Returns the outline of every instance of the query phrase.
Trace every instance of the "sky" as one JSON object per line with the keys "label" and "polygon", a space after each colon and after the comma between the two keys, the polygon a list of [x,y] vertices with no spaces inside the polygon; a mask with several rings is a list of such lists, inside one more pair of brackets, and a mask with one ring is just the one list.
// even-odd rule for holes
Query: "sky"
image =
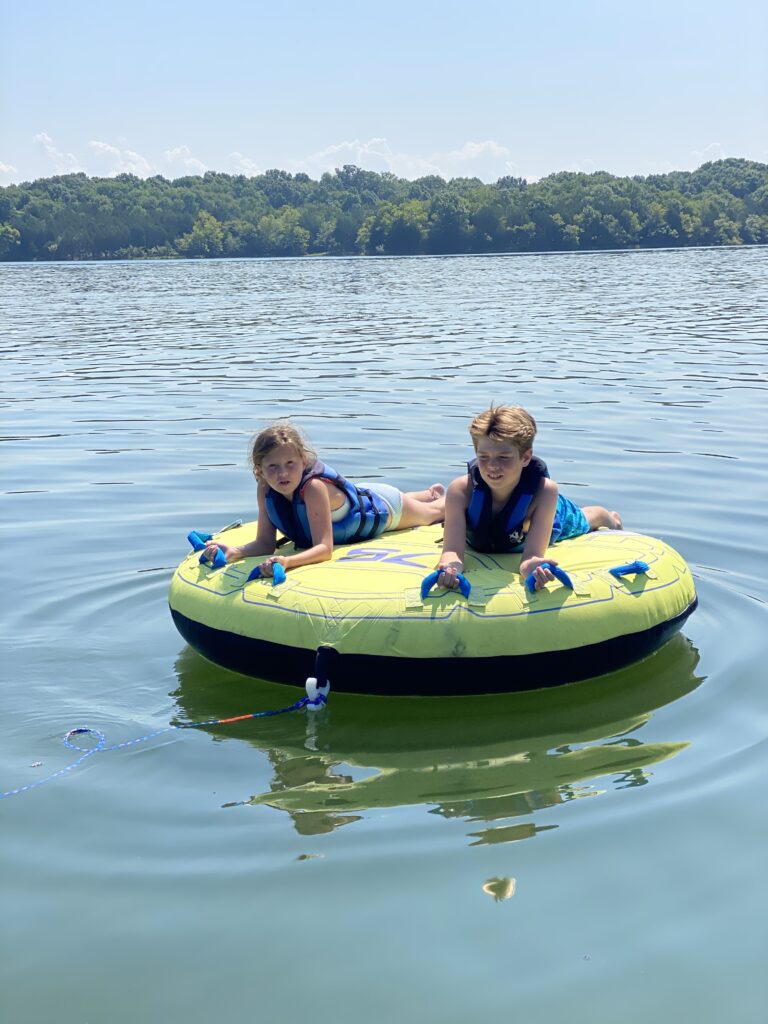
{"label": "sky", "polygon": [[168,178],[211,171],[253,175],[274,167],[318,177],[346,163],[411,179],[430,174],[494,181],[506,174],[533,180],[564,170],[639,175],[694,169],[705,161],[737,156],[768,163],[768,5],[762,0],[733,0],[729,3],[646,0],[555,0],[538,4],[513,0],[297,0],[280,6],[272,0],[135,0],[130,4],[69,0],[0,0],[4,41],[0,72],[0,185],[81,170],[93,176],[161,174]]}

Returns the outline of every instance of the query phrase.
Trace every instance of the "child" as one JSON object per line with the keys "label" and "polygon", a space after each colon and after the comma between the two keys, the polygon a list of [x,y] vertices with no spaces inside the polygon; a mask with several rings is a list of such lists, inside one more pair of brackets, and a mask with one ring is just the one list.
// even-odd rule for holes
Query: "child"
{"label": "child", "polygon": [[519,571],[524,580],[533,572],[536,590],[555,577],[549,569],[542,566],[545,561],[557,566],[555,559],[543,557],[547,547],[553,542],[581,535],[601,527],[622,529],[620,516],[600,506],[589,506],[581,509],[559,492],[543,461],[533,455],[532,446],[537,427],[533,417],[520,407],[492,406],[472,420],[469,428],[477,458],[468,464],[468,473],[450,483],[446,496],[444,545],[439,564],[438,585],[452,588],[457,586],[457,573],[462,572],[465,542],[481,552],[523,552]]}
{"label": "child", "polygon": [[[375,488],[348,482],[332,468],[322,463],[297,429],[288,422],[278,422],[262,430],[252,442],[250,460],[256,478],[259,516],[256,539],[238,547],[210,541],[204,552],[211,560],[220,548],[229,562],[264,554],[272,555],[260,565],[263,575],[272,576],[275,563],[288,570],[330,559],[334,545],[372,538],[384,532],[441,522],[444,516],[445,488],[438,483],[423,491],[403,493],[388,484],[376,484]],[[299,551],[287,556],[274,555],[277,529],[294,541]]]}

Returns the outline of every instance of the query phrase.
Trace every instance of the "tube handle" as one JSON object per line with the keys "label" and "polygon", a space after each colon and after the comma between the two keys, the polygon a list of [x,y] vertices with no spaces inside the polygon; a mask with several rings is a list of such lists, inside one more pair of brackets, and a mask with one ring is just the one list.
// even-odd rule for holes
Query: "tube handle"
{"label": "tube handle", "polygon": [[650,567],[646,562],[638,559],[632,562],[616,566],[608,569],[608,572],[617,579],[623,576],[631,574],[643,574],[648,572]]}
{"label": "tube handle", "polygon": [[[430,591],[437,583],[438,578],[442,570],[435,570],[424,578],[421,584],[421,597],[422,601],[426,600]],[[469,598],[471,590],[471,585],[467,578],[461,573],[457,573],[457,578],[459,585],[459,591],[465,598]]]}
{"label": "tube handle", "polygon": [[[186,536],[194,551],[199,551],[204,552],[206,544],[213,536],[209,533],[193,530]],[[204,565],[209,565],[213,569],[224,568],[227,564],[226,557],[223,552],[219,549],[214,557],[212,561],[206,557],[204,553],[200,555],[199,562]]]}
{"label": "tube handle", "polygon": [[[574,589],[574,585],[568,574],[558,566],[548,562],[544,562],[540,567],[549,569],[557,580],[564,586],[572,590]],[[533,572],[525,579],[525,587],[529,592],[534,593],[536,589],[536,578]]]}
{"label": "tube handle", "polygon": [[[272,585],[273,587],[285,582],[286,578],[286,574],[284,568],[279,562],[274,562],[273,566]],[[269,577],[262,577],[261,566],[257,566],[252,570],[247,579],[246,583],[254,580]]]}

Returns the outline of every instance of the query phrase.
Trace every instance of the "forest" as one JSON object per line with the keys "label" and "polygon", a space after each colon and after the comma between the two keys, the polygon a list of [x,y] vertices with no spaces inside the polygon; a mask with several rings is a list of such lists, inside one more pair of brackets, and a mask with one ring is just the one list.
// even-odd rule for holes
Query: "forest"
{"label": "forest", "polygon": [[401,255],[489,253],[768,244],[768,165],[736,158],[706,163],[694,171],[619,178],[608,173],[559,172],[532,183],[517,177],[503,177],[489,185],[476,178],[423,177],[413,181],[348,165],[314,180],[305,174],[273,170],[251,177],[213,172],[170,180],[160,176],[143,179],[127,173],[103,179],[78,172],[0,188],[0,261],[160,258],[275,257],[310,255]]}

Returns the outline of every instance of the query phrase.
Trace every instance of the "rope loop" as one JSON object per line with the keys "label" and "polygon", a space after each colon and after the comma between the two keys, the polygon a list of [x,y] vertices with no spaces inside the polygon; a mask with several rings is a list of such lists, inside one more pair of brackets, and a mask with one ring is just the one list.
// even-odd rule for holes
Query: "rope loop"
{"label": "rope loop", "polygon": [[[278,709],[253,712],[237,716],[187,723],[175,723],[140,737],[107,746],[105,733],[98,729],[83,725],[68,730],[62,739],[63,745],[81,755],[75,761],[44,778],[9,791],[0,792],[0,800],[32,790],[70,772],[95,754],[114,751],[139,744],[171,731],[203,728],[239,722],[251,719],[271,717],[305,709],[316,710],[327,704],[327,687],[325,693],[318,690],[314,696],[304,696],[292,704]],[[90,746],[79,745],[85,741],[74,742],[74,737],[91,737],[95,742]]]}

